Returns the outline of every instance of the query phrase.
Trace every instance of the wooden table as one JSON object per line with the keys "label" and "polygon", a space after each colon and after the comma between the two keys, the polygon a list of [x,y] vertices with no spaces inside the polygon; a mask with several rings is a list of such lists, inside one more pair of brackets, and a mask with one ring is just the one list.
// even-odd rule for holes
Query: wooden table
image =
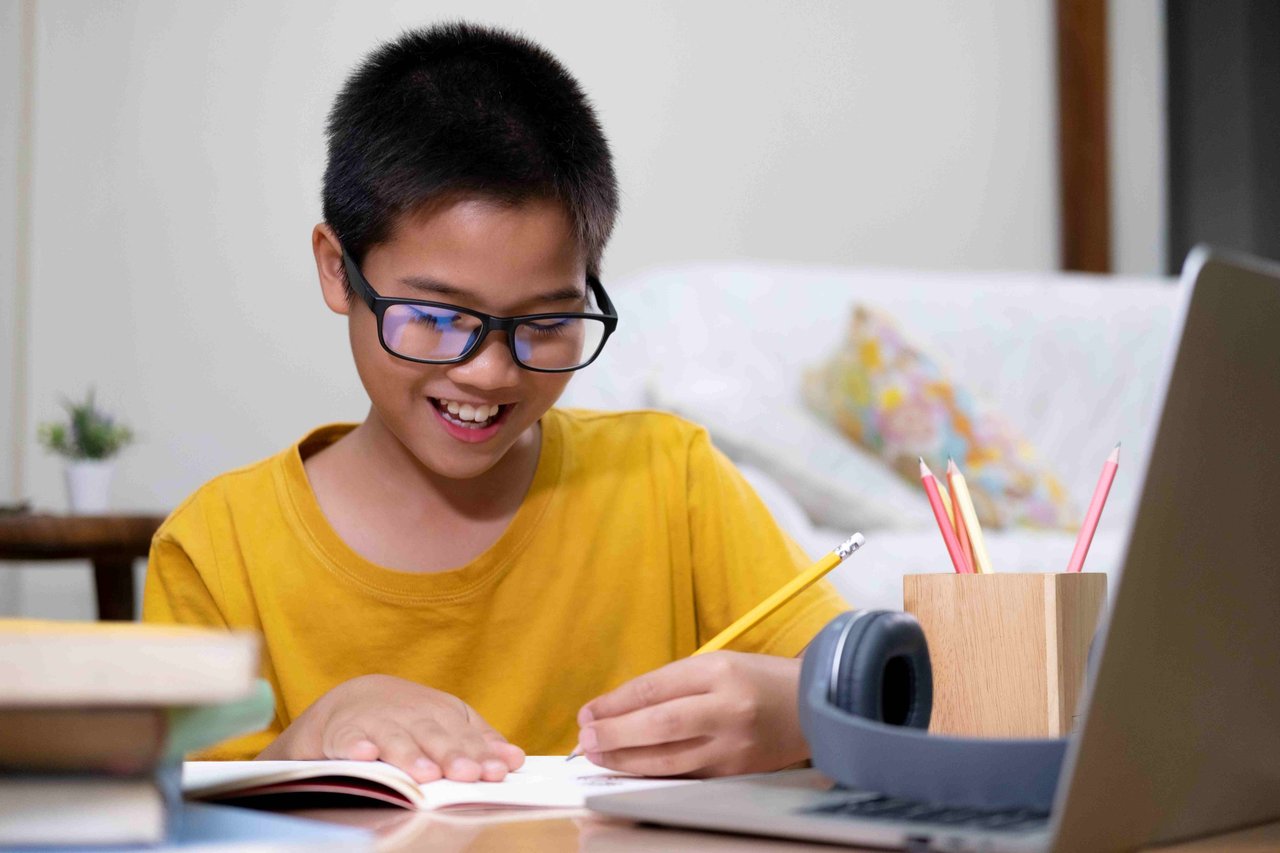
{"label": "wooden table", "polygon": [[165,518],[161,515],[143,514],[113,515],[56,515],[38,512],[0,517],[0,561],[47,561],[89,559],[93,565],[97,612],[99,620],[135,620],[136,614],[133,563],[136,558],[148,556],[151,538]]}
{"label": "wooden table", "polygon": [[[512,850],[575,853],[658,853],[684,851],[699,853],[817,853],[834,850],[863,850],[822,844],[655,827],[595,815],[585,810],[562,810],[538,820],[519,810],[498,809],[449,815],[384,808],[316,810],[291,811],[291,815],[366,828],[375,832],[378,853],[399,853],[403,851],[443,851],[447,853],[504,853]],[[1280,850],[1280,823],[1272,823],[1219,836],[1146,850],[1168,853],[1257,853]]]}

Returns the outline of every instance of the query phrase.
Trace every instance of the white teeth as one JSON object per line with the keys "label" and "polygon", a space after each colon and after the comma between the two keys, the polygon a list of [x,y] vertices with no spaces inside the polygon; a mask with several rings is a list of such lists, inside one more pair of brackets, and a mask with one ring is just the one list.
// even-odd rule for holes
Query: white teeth
{"label": "white teeth", "polygon": [[501,407],[497,404],[488,405],[484,404],[478,405],[440,399],[438,401],[440,408],[446,411],[458,421],[476,423],[483,423],[495,417],[499,412]]}

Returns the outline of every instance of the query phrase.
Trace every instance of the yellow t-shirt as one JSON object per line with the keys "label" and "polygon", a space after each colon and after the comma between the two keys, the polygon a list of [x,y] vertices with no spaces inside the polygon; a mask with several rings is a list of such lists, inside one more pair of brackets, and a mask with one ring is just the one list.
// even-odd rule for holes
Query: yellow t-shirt
{"label": "yellow t-shirt", "polygon": [[[509,739],[532,754],[564,754],[577,743],[576,711],[583,703],[640,674],[688,655],[810,563],[799,547],[778,529],[763,504],[702,429],[666,413],[609,413],[552,409],[542,419],[542,447],[532,485],[505,532],[473,562],[454,570],[419,574],[381,568],[351,550],[328,524],[307,480],[302,460],[352,429],[349,424],[321,427],[281,454],[211,480],[175,510],[154,537],[145,589],[144,620],[257,629],[264,637],[263,673],[276,693],[276,719],[268,731],[220,745],[201,757],[250,759],[327,690],[358,675],[383,672],[460,696]],[[732,645],[735,650],[793,656],[846,605],[825,582],[812,587]]]}

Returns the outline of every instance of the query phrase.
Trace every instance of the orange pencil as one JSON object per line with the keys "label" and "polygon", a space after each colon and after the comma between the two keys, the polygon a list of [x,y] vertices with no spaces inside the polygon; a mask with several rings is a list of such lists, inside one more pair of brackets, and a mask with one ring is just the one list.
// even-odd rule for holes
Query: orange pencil
{"label": "orange pencil", "polygon": [[[971,567],[976,565],[968,531],[963,519],[957,510],[953,517],[953,522],[960,545]],[[947,473],[947,485],[951,498],[952,505],[956,505],[956,498],[957,490],[953,474],[956,469],[954,461],[949,459]]]}
{"label": "orange pencil", "polygon": [[920,462],[921,479],[927,494],[930,505],[941,532],[950,558],[957,573],[972,573],[973,569],[969,565],[947,515],[935,477],[921,457]]}

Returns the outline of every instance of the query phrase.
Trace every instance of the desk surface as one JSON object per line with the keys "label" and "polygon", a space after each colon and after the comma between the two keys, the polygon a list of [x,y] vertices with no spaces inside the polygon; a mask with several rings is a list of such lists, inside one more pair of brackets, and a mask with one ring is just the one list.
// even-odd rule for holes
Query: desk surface
{"label": "desk surface", "polygon": [[[702,851],[714,853],[779,851],[783,853],[820,853],[825,850],[848,849],[818,844],[651,827],[597,816],[584,810],[561,810],[534,819],[521,810],[499,809],[447,815],[382,808],[309,810],[295,811],[293,815],[372,829],[377,835],[379,853],[400,853],[404,851],[443,851],[449,853],[524,850],[596,853],[634,853],[657,851]],[[1211,838],[1153,849],[1168,853],[1255,853],[1280,850],[1280,822]]]}

